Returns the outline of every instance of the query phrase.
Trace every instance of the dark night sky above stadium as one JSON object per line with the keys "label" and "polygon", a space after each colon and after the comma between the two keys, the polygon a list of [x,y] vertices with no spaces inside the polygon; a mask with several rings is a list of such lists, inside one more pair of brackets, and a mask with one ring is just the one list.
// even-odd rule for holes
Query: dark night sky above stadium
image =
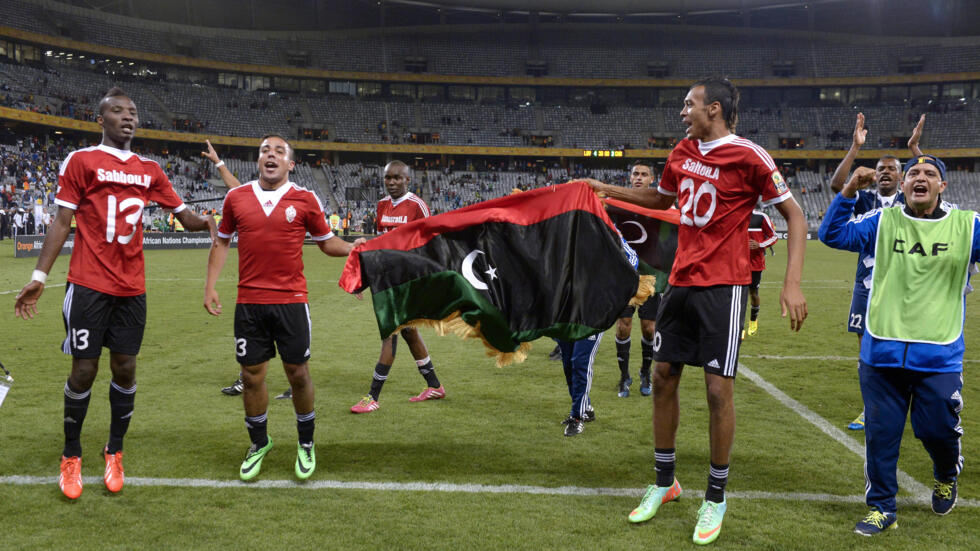
{"label": "dark night sky above stadium", "polygon": [[974,36],[980,34],[980,2],[968,0],[601,0],[415,0],[207,0],[62,0],[66,3],[149,20],[205,26],[266,30],[331,30],[393,26],[413,26],[451,24],[483,24],[560,23],[564,22],[711,25],[853,33],[889,36]]}

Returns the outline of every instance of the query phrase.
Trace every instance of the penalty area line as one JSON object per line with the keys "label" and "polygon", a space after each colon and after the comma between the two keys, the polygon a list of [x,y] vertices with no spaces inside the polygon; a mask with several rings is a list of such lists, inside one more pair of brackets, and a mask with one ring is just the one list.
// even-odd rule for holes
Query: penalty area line
{"label": "penalty area line", "polygon": [[[184,478],[160,478],[126,477],[126,485],[140,487],[198,488],[211,489],[277,489],[385,491],[487,494],[514,494],[531,495],[641,497],[646,490],[639,488],[593,488],[572,486],[548,487],[525,485],[501,485],[463,484],[432,482],[381,482],[318,480],[303,482],[292,480],[262,480],[248,483],[237,480],[223,480]],[[864,503],[864,496],[809,493],[750,491],[730,491],[726,494],[733,499],[756,500],[771,500],[797,502],[802,501],[824,503]],[[36,486],[57,484],[57,477],[15,476],[0,476],[0,485]],[[920,498],[901,497],[897,500],[904,505],[927,503]],[[958,502],[959,506],[980,507],[980,501],[961,498]],[[102,478],[94,477],[84,477],[84,484],[96,486],[101,485]],[[702,489],[695,489],[694,494],[700,493]]]}

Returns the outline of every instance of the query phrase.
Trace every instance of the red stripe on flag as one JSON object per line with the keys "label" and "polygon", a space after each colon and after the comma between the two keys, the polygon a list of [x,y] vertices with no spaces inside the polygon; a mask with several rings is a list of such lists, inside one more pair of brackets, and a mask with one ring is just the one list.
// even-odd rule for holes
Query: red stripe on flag
{"label": "red stripe on flag", "polygon": [[606,204],[648,217],[668,222],[675,225],[679,225],[680,221],[680,211],[673,207],[663,210],[656,210],[644,208],[633,204],[609,198],[603,200]]}

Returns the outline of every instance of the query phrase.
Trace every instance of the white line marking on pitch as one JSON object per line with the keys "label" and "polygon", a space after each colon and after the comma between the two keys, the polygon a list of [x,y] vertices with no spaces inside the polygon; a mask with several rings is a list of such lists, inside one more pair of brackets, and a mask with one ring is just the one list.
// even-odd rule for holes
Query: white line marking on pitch
{"label": "white line marking on pitch", "polygon": [[[274,489],[292,489],[321,490],[325,489],[489,494],[535,494],[539,495],[641,497],[646,489],[630,488],[592,488],[571,486],[549,487],[522,485],[494,485],[427,482],[409,482],[405,483],[353,481],[319,480],[304,482],[292,480],[263,480],[247,483],[236,480],[126,477],[127,486],[199,488]],[[757,491],[730,492],[726,495],[736,499],[822,502],[827,503],[864,503],[864,496],[800,493],[784,493]],[[56,485],[58,477],[18,476],[0,476],[0,484],[23,485]],[[958,506],[980,507],[980,501],[960,498]],[[86,485],[101,486],[102,478],[93,476],[83,478]],[[902,504],[913,504],[922,503],[921,499],[902,497],[897,500]],[[695,489],[694,494],[700,493],[702,489]]]}
{"label": "white line marking on pitch", "polygon": [[[740,358],[749,358],[771,360],[806,360],[829,361],[852,361],[857,362],[860,358],[849,356],[837,356],[833,355],[819,356],[786,356],[762,354],[753,355],[745,354],[740,354]],[[980,360],[974,359],[964,359],[963,363],[978,363]]]}
{"label": "white line marking on pitch", "polygon": [[[739,363],[739,372],[744,374],[747,378],[787,407],[799,415],[836,441],[862,458],[865,458],[865,447],[846,435],[845,433],[805,406],[792,398],[764,379],[753,371]],[[931,492],[927,487],[899,469],[897,473],[899,484],[919,499],[931,499]]]}

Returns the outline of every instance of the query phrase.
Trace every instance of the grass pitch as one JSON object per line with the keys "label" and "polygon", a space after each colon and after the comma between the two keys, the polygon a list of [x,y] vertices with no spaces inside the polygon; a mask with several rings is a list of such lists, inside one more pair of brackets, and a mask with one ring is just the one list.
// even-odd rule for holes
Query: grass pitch
{"label": "grass pitch", "polygon": [[[586,549],[688,548],[706,480],[708,463],[707,416],[702,371],[688,366],[682,383],[677,475],[686,491],[679,502],[666,505],[651,522],[632,527],[625,518],[654,477],[650,398],[640,397],[638,379],[628,400],[616,397],[617,370],[612,335],[607,334],[598,356],[591,396],[599,418],[575,438],[564,438],[561,424],[570,404],[559,363],[546,359],[553,343],[539,340],[525,363],[496,369],[479,344],[422,331],[448,398],[414,405],[407,400],[425,386],[403,346],[374,413],[353,416],[348,409],[367,391],[380,342],[369,299],[359,302],[336,287],[343,262],[306,248],[306,268],[314,330],[311,369],[316,387],[318,469],[308,485],[294,484],[295,420],[289,401],[270,401],[269,431],[276,443],[257,480],[289,482],[280,489],[237,484],[237,470],[248,446],[241,401],[218,392],[237,377],[231,329],[237,274],[234,250],[219,285],[226,314],[214,319],[202,307],[207,250],[147,252],[148,323],[137,371],[137,406],[127,439],[125,464],[129,480],[159,479],[196,480],[197,487],[128,484],[120,495],[108,495],[101,485],[101,449],[108,435],[107,365],[98,377],[83,433],[85,492],[77,502],[68,504],[54,484],[62,442],[62,391],[70,360],[58,350],[64,335],[60,312],[67,256],[58,260],[34,321],[13,318],[14,293],[28,280],[35,259],[14,259],[11,241],[0,242],[0,358],[16,379],[0,414],[0,497],[4,520],[0,548],[175,548]],[[736,383],[737,432],[729,485],[729,512],[716,549],[972,549],[980,531],[979,484],[972,468],[980,439],[980,420],[971,407],[980,400],[973,370],[979,360],[976,295],[968,298],[963,454],[967,460],[960,487],[961,504],[947,517],[934,516],[925,502],[900,502],[899,529],[868,540],[850,532],[864,514],[862,458],[741,374]],[[856,370],[857,339],[845,329],[856,256],[810,242],[803,285],[811,313],[800,334],[791,333],[777,306],[786,250],[780,243],[763,277],[760,333],[743,344],[741,364],[835,427],[842,429],[861,409]],[[908,428],[898,467],[927,488],[932,486],[931,460]],[[268,384],[271,395],[287,388],[277,358],[271,363]],[[633,372],[639,367],[639,323],[634,323]],[[863,445],[863,434],[845,431],[842,437]]]}

